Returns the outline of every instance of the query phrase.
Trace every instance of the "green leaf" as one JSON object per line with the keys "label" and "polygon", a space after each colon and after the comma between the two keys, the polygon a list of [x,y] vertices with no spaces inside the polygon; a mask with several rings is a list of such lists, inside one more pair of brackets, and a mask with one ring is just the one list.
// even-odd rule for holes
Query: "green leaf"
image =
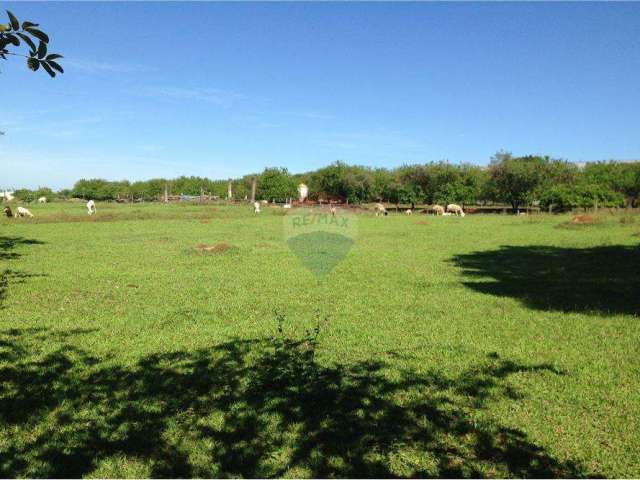
{"label": "green leaf", "polygon": [[24,21],[22,24],[22,29],[25,30],[30,27],[36,27],[40,25],[28,21]]}
{"label": "green leaf", "polygon": [[47,63],[54,69],[58,71],[60,73],[64,73],[64,71],[63,69],[57,62],[49,60]]}
{"label": "green leaf", "polygon": [[61,58],[63,58],[63,56],[58,54],[49,54],[48,56],[47,54],[46,60],[55,60]]}
{"label": "green leaf", "polygon": [[6,37],[13,45],[18,46],[20,45],[20,42],[18,38],[13,34],[7,34]]}
{"label": "green leaf", "polygon": [[49,37],[43,32],[35,28],[31,27],[28,28],[24,30],[26,30],[26,31],[35,37],[44,42],[47,43],[49,42]]}
{"label": "green leaf", "polygon": [[45,43],[41,41],[39,44],[38,50],[37,51],[37,55],[39,59],[43,59],[45,56],[47,52],[47,48],[46,43]]}
{"label": "green leaf", "polygon": [[56,74],[46,62],[41,62],[42,66],[51,77],[53,78],[57,75]]}
{"label": "green leaf", "polygon": [[37,52],[37,48],[34,43],[29,36],[23,33],[16,33],[19,37],[23,39],[31,49],[33,52]]}
{"label": "green leaf", "polygon": [[20,26],[20,25],[16,17],[11,12],[7,10],[7,13],[13,30],[19,30]]}
{"label": "green leaf", "polygon": [[27,59],[27,64],[28,68],[35,72],[36,71],[37,71],[40,65],[40,62],[35,58],[31,57]]}

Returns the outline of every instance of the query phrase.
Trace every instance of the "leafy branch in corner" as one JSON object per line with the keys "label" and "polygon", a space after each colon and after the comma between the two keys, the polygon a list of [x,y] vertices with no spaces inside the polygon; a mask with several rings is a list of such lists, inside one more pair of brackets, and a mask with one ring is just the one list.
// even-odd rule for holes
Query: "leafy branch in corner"
{"label": "leafy branch in corner", "polygon": [[[56,77],[56,72],[60,73],[64,73],[63,67],[56,61],[64,57],[60,54],[48,53],[48,47],[49,39],[48,35],[38,28],[38,24],[27,21],[20,23],[13,13],[6,10],[9,20],[9,24],[0,24],[0,58],[7,60],[7,55],[18,56],[26,58],[28,68],[33,71],[37,71],[41,67],[52,77]],[[23,43],[29,47],[28,55],[9,51],[9,47],[20,47]]]}

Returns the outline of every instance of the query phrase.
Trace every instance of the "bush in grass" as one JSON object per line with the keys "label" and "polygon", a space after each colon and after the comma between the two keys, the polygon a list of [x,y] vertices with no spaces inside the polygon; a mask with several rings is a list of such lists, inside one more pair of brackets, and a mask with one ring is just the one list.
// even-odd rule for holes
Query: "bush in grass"
{"label": "bush in grass", "polygon": [[603,185],[581,183],[576,185],[569,185],[563,184],[552,186],[540,194],[540,206],[545,209],[551,206],[555,209],[560,210],[568,210],[574,208],[581,208],[606,207],[606,208],[619,207],[624,205],[624,196]]}

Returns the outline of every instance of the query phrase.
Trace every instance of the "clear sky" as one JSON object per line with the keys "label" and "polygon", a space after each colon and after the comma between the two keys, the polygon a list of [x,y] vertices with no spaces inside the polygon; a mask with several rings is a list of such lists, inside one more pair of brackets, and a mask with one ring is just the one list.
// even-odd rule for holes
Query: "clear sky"
{"label": "clear sky", "polygon": [[29,72],[18,58],[0,62],[0,131],[0,188],[46,185],[57,188],[69,186],[81,176],[137,180],[160,176],[197,175],[224,178],[262,170],[266,166],[285,166],[295,173],[310,170],[340,159],[350,163],[387,167],[436,160],[485,164],[499,148],[518,154],[541,153],[576,161],[640,158],[640,3],[479,3],[4,3],[19,18],[37,22],[51,37],[50,50],[64,55],[65,74],[51,80],[43,71]]}

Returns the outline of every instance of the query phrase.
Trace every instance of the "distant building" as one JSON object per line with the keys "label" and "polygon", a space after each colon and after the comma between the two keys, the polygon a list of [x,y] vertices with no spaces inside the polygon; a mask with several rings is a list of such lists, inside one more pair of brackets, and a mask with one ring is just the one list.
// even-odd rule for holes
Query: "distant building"
{"label": "distant building", "polygon": [[0,199],[2,199],[2,201],[12,201],[14,198],[13,191],[6,191],[6,190],[2,193],[0,193]]}
{"label": "distant building", "polygon": [[299,201],[303,202],[308,198],[309,190],[307,186],[303,183],[302,183],[298,185]]}

